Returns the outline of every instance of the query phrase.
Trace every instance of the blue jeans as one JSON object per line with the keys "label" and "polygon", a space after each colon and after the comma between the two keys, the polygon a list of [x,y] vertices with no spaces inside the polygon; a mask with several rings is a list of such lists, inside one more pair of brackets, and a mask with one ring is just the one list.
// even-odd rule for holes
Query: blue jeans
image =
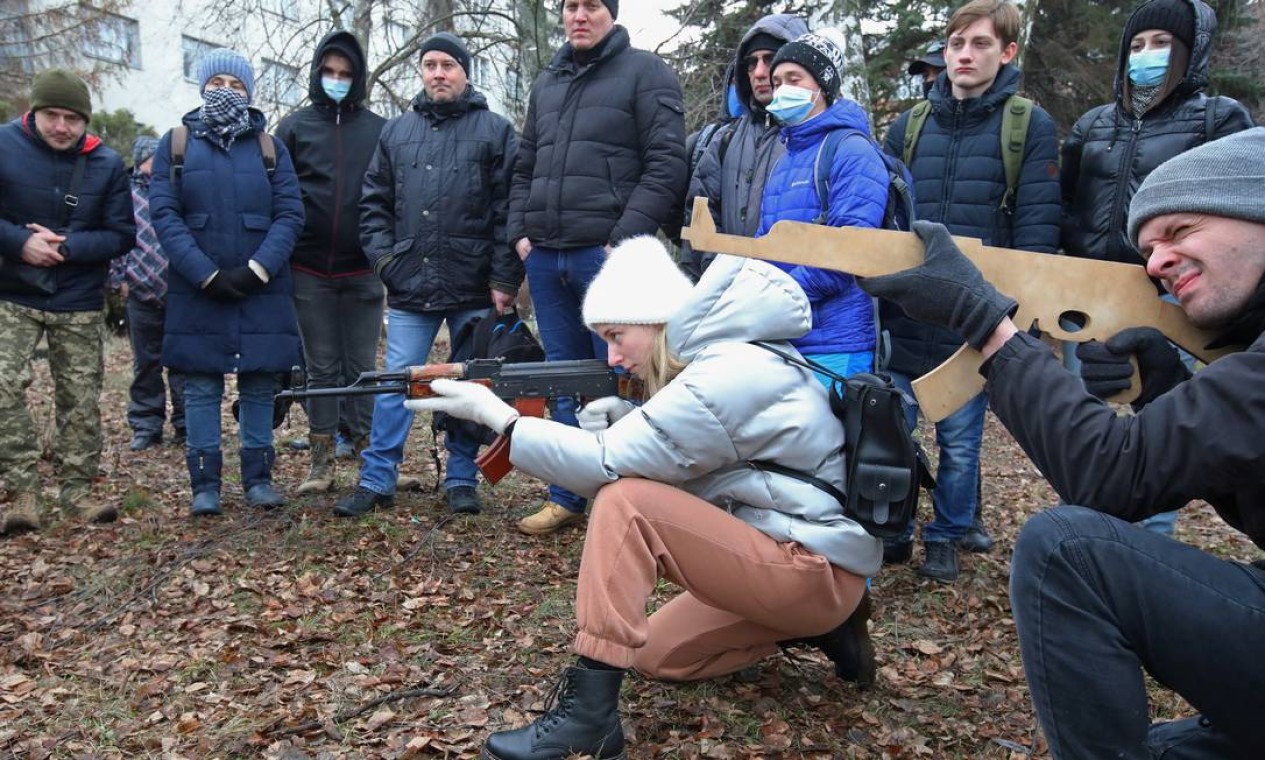
{"label": "blue jeans", "polygon": [[[225,382],[222,374],[187,373],[185,377],[184,394],[185,405],[186,445],[188,451],[217,451],[221,449],[221,409]],[[273,395],[275,391],[278,372],[238,373],[237,382],[240,403],[239,412],[239,432],[241,448],[254,449],[271,448],[273,444]]]}
{"label": "blue jeans", "polygon": [[[582,303],[589,284],[605,262],[607,252],[600,246],[564,250],[536,246],[524,262],[540,336],[547,360],[605,359],[607,354],[604,340],[587,328],[582,319]],[[572,512],[583,514],[587,500],[564,488],[550,484],[548,499]],[[552,419],[576,427],[575,399],[559,398],[554,401]]]}
{"label": "blue jeans", "polygon": [[[1062,505],[1034,516],[1019,533],[1011,566],[1010,595],[1025,672],[1036,712],[1054,758],[1228,758],[1265,756],[1265,734],[1259,728],[1259,696],[1265,692],[1265,660],[1260,657],[1261,630],[1265,625],[1265,569],[1225,560],[1090,509]],[[1149,726],[1145,672],[1183,697],[1207,719],[1203,728],[1185,721]],[[1186,723],[1181,747],[1174,747],[1172,730]]]}
{"label": "blue jeans", "polygon": [[[939,449],[939,460],[936,476],[936,487],[932,493],[934,520],[923,527],[922,535],[923,541],[954,541],[963,537],[972,526],[978,506],[980,475],[980,450],[987,407],[987,395],[980,393],[951,415],[935,424],[936,442]],[[890,372],[894,382],[912,396],[912,380],[908,376],[895,372]],[[910,404],[907,421],[911,430],[917,427],[917,407]],[[912,538],[913,528],[912,524],[904,539]]]}
{"label": "blue jeans", "polygon": [[[414,419],[414,413],[404,407],[404,396],[400,394],[384,394],[375,396],[369,447],[363,451],[359,485],[379,494],[393,494],[406,440]],[[468,322],[488,314],[488,309],[468,309],[421,313],[388,308],[386,367],[387,371],[397,371],[409,366],[426,364],[434,339],[446,319],[450,335],[456,336]],[[477,468],[474,462],[479,442],[447,433],[444,446],[449,453],[444,487],[473,486],[477,485]]]}

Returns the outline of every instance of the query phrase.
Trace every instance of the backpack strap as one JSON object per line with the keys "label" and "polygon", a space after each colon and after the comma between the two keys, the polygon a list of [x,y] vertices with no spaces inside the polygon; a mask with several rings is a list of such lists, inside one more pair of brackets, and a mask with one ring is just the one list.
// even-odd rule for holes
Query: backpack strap
{"label": "backpack strap", "polygon": [[271,136],[265,131],[261,129],[257,132],[257,136],[261,150],[262,158],[267,173],[270,179],[275,172],[277,165],[277,154],[275,142]]}
{"label": "backpack strap", "polygon": [[921,132],[931,110],[931,101],[924,100],[911,109],[909,118],[906,124],[903,142],[902,159],[906,166],[910,165]]}
{"label": "backpack strap", "polygon": [[63,203],[59,215],[59,222],[56,232],[61,233],[69,232],[69,223],[75,209],[79,202],[79,193],[81,188],[86,166],[87,154],[80,152],[76,159],[68,189],[63,199]]}
{"label": "backpack strap", "polygon": [[811,223],[822,225],[827,223],[830,200],[830,175],[834,165],[839,145],[854,130],[846,129],[837,129],[827,133],[819,145],[815,158],[813,171],[814,175],[815,188],[820,206],[819,216]]}
{"label": "backpack strap", "polygon": [[708,146],[714,137],[721,125],[715,121],[704,126],[699,132],[694,140],[690,157],[689,168],[689,176],[693,177],[702,158],[705,153]]}
{"label": "backpack strap", "polygon": [[188,141],[189,131],[187,126],[181,125],[171,129],[170,151],[171,149],[170,180],[173,184],[180,178],[183,171]]}
{"label": "backpack strap", "polygon": [[1004,103],[1000,135],[1001,139],[1001,151],[1006,183],[1006,190],[1003,196],[1000,207],[1003,212],[1012,214],[1018,184],[1023,162],[1027,136],[1034,104],[1032,100],[1017,95],[1013,95]]}

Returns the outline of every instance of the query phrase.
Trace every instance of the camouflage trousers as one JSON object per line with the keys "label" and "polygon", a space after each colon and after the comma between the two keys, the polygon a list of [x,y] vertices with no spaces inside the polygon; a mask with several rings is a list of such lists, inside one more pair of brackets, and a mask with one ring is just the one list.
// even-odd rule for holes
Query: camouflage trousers
{"label": "camouflage trousers", "polygon": [[62,312],[41,311],[0,300],[0,470],[11,492],[41,491],[37,465],[41,452],[33,418],[26,404],[25,391],[32,383],[31,363],[41,336],[47,339],[49,364],[54,385],[55,427],[55,467],[63,501],[87,494],[97,474],[102,445],[100,398],[103,379],[103,349],[104,323],[102,311]]}

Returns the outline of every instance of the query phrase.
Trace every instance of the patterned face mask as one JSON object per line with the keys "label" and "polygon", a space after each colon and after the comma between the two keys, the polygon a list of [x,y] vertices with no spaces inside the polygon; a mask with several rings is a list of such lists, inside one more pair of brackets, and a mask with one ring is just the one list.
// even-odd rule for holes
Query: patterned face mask
{"label": "patterned face mask", "polygon": [[215,137],[218,143],[227,151],[236,137],[250,131],[250,117],[247,97],[229,88],[217,88],[204,91],[201,115],[204,124]]}

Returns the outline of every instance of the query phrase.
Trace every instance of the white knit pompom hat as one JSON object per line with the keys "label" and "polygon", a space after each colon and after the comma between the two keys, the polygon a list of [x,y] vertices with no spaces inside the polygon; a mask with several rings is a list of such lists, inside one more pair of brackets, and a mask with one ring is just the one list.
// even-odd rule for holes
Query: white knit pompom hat
{"label": "white knit pompom hat", "polygon": [[602,268],[590,283],[583,303],[583,320],[590,329],[599,324],[666,324],[687,300],[693,287],[691,281],[678,267],[660,241],[654,236],[644,235],[627,239],[615,246]]}

